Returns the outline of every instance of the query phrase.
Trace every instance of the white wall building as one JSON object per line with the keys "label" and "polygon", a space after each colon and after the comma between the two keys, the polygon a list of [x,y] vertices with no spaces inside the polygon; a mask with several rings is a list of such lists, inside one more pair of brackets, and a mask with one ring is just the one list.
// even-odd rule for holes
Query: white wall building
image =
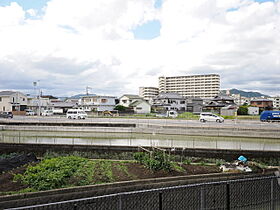
{"label": "white wall building", "polygon": [[273,108],[276,109],[280,109],[280,96],[277,96],[273,97],[268,98],[273,101]]}
{"label": "white wall building", "polygon": [[150,102],[152,102],[152,99],[159,94],[159,88],[155,87],[139,87],[139,96]]}
{"label": "white wall building", "polygon": [[111,96],[85,96],[81,98],[81,101],[79,105],[82,106],[85,111],[110,111],[114,110],[116,103],[116,101],[117,97]]}
{"label": "white wall building", "polygon": [[140,100],[137,100],[130,104],[130,107],[132,107],[134,111],[134,113],[139,114],[143,114],[150,113],[151,111],[151,105],[146,101],[142,99],[138,99]]}
{"label": "white wall building", "polygon": [[124,95],[119,98],[119,104],[117,104],[125,107],[129,107],[130,104],[140,99],[143,99],[137,95],[126,94]]}
{"label": "white wall building", "polygon": [[27,96],[20,92],[14,91],[1,91],[0,94],[0,111],[23,111],[26,109],[27,105]]}
{"label": "white wall building", "polygon": [[159,92],[165,92],[163,93],[172,92],[177,93],[185,97],[191,97],[208,98],[212,98],[218,95],[220,91],[220,76],[217,74],[208,74],[204,75],[193,75],[183,76],[163,77],[165,76],[159,77]]}
{"label": "white wall building", "polygon": [[185,111],[186,109],[186,99],[182,96],[176,93],[161,93],[153,99],[153,107],[156,109],[161,110],[159,109],[168,110]]}

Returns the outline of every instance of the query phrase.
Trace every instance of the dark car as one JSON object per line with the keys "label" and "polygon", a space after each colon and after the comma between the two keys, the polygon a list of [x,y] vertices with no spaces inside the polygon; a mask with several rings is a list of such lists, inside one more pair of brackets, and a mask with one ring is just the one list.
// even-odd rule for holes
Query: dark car
{"label": "dark car", "polygon": [[12,112],[0,112],[0,118],[13,118],[13,116]]}

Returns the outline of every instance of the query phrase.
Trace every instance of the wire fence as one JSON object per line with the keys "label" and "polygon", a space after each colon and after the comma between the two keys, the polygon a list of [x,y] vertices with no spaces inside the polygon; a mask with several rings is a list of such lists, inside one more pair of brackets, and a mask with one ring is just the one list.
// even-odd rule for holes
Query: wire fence
{"label": "wire fence", "polygon": [[121,193],[66,201],[46,204],[22,207],[13,209],[54,209],[81,210],[85,209],[106,210],[179,210],[183,209],[196,210],[216,210],[220,209],[231,210],[276,210],[280,209],[280,177],[272,176],[268,177],[263,177],[244,179],[197,184],[193,184],[170,187]]}

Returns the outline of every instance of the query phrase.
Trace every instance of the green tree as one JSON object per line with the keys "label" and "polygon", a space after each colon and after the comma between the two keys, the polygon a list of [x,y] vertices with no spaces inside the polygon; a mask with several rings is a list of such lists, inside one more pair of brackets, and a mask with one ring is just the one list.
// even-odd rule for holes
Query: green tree
{"label": "green tree", "polygon": [[237,114],[240,115],[248,115],[248,106],[240,106],[237,111]]}
{"label": "green tree", "polygon": [[127,108],[126,107],[121,105],[116,105],[118,106],[115,106],[114,110],[123,111],[125,111]]}

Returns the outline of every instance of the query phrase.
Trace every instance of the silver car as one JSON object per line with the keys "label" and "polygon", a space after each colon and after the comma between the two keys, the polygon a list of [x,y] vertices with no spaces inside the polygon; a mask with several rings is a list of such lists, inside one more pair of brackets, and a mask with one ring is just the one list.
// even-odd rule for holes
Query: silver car
{"label": "silver car", "polygon": [[200,119],[200,122],[214,121],[218,123],[220,123],[224,122],[224,118],[216,115],[217,114],[209,113],[201,113],[200,116],[199,121]]}

